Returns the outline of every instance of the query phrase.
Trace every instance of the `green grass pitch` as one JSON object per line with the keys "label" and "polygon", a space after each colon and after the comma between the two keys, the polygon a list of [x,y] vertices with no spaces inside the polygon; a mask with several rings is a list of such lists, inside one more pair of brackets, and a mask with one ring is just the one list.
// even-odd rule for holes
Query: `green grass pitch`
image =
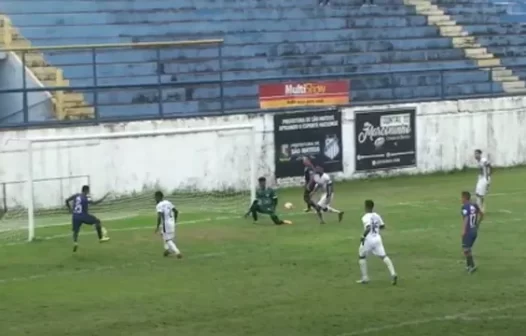
{"label": "green grass pitch", "polygon": [[[0,247],[0,334],[4,336],[56,336],[60,335],[91,336],[163,336],[170,335],[193,336],[346,336],[363,335],[482,336],[521,335],[526,324],[526,247],[525,168],[496,170],[487,205],[487,217],[481,228],[474,253],[479,269],[473,276],[465,273],[460,244],[460,190],[474,188],[476,173],[472,171],[454,174],[338,183],[335,188],[335,207],[347,211],[344,221],[338,224],[335,216],[328,216],[328,225],[320,226],[313,214],[303,214],[302,194],[300,189],[279,190],[280,204],[290,200],[295,206],[295,210],[280,212],[283,218],[293,220],[295,225],[276,227],[264,216],[257,225],[236,216],[210,220],[215,214],[210,212],[188,213],[181,207],[177,244],[186,256],[183,260],[162,257],[162,244],[154,233],[154,207],[152,203],[152,215],[106,222],[112,242],[99,245],[91,228],[83,227],[79,252],[72,255],[68,226],[37,230],[37,235],[54,238],[28,244],[15,244]],[[379,259],[369,258],[369,271],[372,282],[366,286],[355,284],[359,276],[357,253],[361,230],[362,201],[372,197],[389,228],[383,234],[384,244],[400,275],[399,286],[391,287],[386,266]]]}

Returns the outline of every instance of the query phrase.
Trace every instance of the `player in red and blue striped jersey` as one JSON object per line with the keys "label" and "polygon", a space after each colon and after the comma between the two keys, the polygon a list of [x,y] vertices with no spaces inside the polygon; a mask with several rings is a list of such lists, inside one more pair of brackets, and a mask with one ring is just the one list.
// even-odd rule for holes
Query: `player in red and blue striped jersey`
{"label": "player in red and blue striped jersey", "polygon": [[308,157],[303,157],[304,171],[304,190],[303,199],[307,206],[305,212],[311,211],[311,208],[315,207],[315,203],[312,201],[311,194],[313,192],[315,184],[316,184],[315,179],[315,170],[314,166],[311,161]]}
{"label": "player in red and blue striped jersey", "polygon": [[472,249],[477,237],[480,224],[483,218],[483,214],[478,205],[471,202],[471,194],[464,190],[461,195],[462,203],[461,209],[463,230],[462,237],[462,246],[464,254],[466,258],[466,268],[469,273],[473,273],[476,269],[472,253]]}

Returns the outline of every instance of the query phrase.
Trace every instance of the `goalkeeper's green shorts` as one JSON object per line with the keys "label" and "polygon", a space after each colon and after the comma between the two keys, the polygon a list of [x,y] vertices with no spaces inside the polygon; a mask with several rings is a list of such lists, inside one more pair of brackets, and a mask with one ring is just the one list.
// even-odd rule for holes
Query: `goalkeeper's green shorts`
{"label": "goalkeeper's green shorts", "polygon": [[258,206],[256,210],[259,213],[269,215],[274,215],[275,213],[274,209],[266,208],[265,208]]}

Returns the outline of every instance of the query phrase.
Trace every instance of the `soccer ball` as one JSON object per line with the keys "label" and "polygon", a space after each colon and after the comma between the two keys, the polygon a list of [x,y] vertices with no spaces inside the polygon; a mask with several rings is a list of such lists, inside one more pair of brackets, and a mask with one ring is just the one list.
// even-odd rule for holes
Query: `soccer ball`
{"label": "soccer ball", "polygon": [[285,208],[287,209],[291,209],[293,208],[293,204],[289,202],[286,202],[284,205]]}

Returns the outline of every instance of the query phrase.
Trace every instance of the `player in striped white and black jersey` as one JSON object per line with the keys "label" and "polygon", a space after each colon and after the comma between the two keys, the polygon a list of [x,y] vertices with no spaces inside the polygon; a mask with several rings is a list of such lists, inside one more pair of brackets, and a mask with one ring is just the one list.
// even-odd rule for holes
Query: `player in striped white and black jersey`
{"label": "player in striped white and black jersey", "polygon": [[[341,222],[343,218],[344,212],[331,207],[331,203],[334,197],[334,188],[333,183],[329,175],[325,173],[323,167],[317,165],[316,169],[316,173],[320,176],[317,180],[314,188],[314,192],[319,189],[321,189],[323,193],[320,199],[317,204],[318,209],[325,212],[337,213],[339,222]],[[321,222],[324,223],[323,217],[321,215]]]}

